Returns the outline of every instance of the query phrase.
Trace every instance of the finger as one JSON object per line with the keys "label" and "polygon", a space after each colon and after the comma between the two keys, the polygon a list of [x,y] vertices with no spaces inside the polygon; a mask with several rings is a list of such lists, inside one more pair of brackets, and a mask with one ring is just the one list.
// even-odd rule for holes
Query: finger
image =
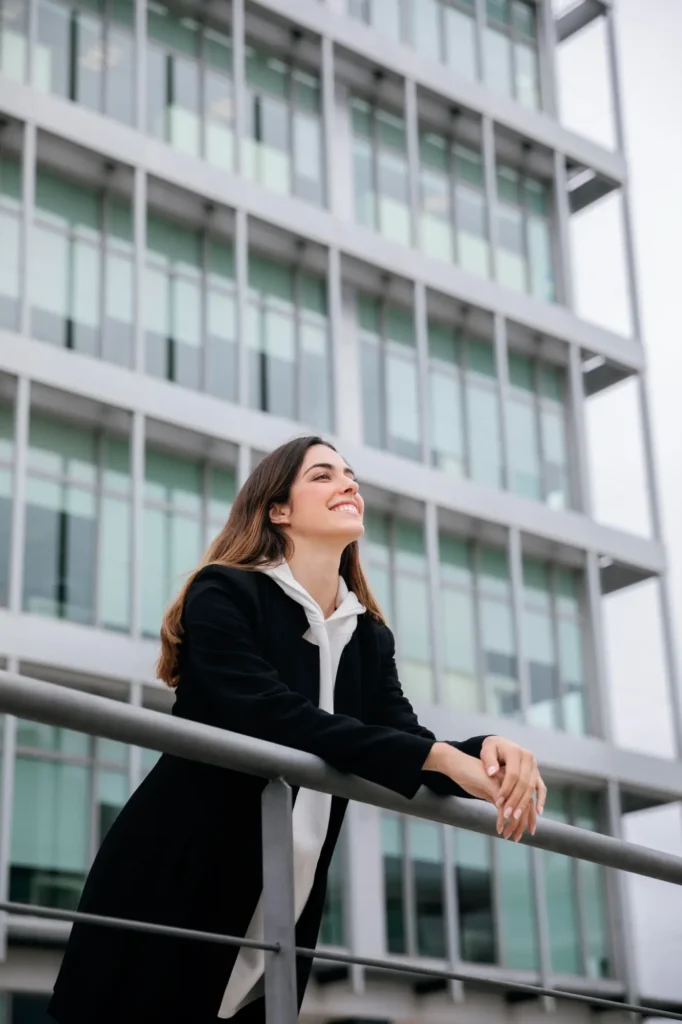
{"label": "finger", "polygon": [[536,788],[538,775],[536,762],[532,754],[526,752],[523,757],[519,780],[505,803],[505,817],[518,821],[529,803]]}
{"label": "finger", "polygon": [[485,741],[482,747],[480,757],[487,775],[491,777],[497,774],[500,768],[499,755],[497,745],[494,741]]}
{"label": "finger", "polygon": [[505,774],[499,796],[498,801],[506,805],[509,796],[517,784],[519,779],[522,761],[522,751],[517,748],[513,750],[505,764]]}
{"label": "finger", "polygon": [[547,787],[539,774],[538,773],[537,792],[537,813],[542,814],[543,813],[547,795]]}
{"label": "finger", "polygon": [[534,836],[536,827],[536,809],[534,801],[532,799],[512,835],[513,840],[518,843],[527,831]]}

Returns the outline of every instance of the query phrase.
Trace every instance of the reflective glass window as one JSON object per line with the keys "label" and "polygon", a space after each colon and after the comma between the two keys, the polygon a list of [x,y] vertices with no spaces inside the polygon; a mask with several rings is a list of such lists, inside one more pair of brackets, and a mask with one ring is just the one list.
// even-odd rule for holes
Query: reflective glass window
{"label": "reflective glass window", "polygon": [[495,963],[497,958],[494,916],[493,878],[489,837],[462,829],[455,829],[454,834],[454,871],[459,913],[459,931],[460,953],[462,960],[475,963]]}
{"label": "reflective glass window", "polygon": [[[21,212],[22,208],[21,163],[17,156],[0,151],[0,237],[2,241],[2,260],[0,260],[0,326],[16,330],[19,325],[21,286]],[[2,33],[3,17],[3,9],[0,5],[0,33]],[[0,34],[0,46],[2,38]]]}
{"label": "reflective glass window", "polygon": [[523,175],[514,168],[500,164],[497,170],[497,227],[498,233],[497,274],[500,284],[516,291],[525,291],[544,301],[552,302],[556,299],[552,247],[552,230],[549,199],[550,189],[548,184],[538,179]]}
{"label": "reflective glass window", "polygon": [[409,201],[409,183],[404,119],[396,113],[373,105],[356,96],[351,103],[351,117],[353,133],[355,210],[357,222],[375,228],[391,240],[409,245],[411,236]]}
{"label": "reflective glass window", "polygon": [[[6,606],[9,598],[10,549],[12,521],[14,438],[13,406],[5,401],[0,401],[0,606]],[[2,729],[0,724],[0,735]]]}
{"label": "reflective glass window", "polygon": [[403,881],[404,861],[404,832],[401,819],[394,815],[383,814],[381,818],[381,827],[384,874],[384,894],[386,914],[386,943],[388,952],[400,954],[407,952],[407,940],[405,922],[404,889]]}
{"label": "reflective glass window", "polygon": [[128,440],[37,414],[31,417],[26,494],[26,544],[24,560],[24,608],[29,612],[122,631],[129,630],[131,540],[129,464]]}
{"label": "reflective glass window", "polygon": [[513,98],[526,107],[538,110],[541,106],[537,19],[537,5],[529,0],[486,0],[487,20],[485,40],[485,75],[487,84],[492,88]]}
{"label": "reflective glass window", "polygon": [[410,857],[414,888],[416,909],[417,955],[443,959],[446,955],[446,938],[443,843],[442,826],[437,823],[412,818],[409,823],[409,837]]}

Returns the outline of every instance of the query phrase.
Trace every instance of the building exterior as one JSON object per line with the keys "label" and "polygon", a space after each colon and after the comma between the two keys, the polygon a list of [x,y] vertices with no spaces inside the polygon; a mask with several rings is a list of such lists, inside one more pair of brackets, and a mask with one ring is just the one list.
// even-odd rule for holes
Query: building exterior
{"label": "building exterior", "polygon": [[[395,631],[402,683],[423,721],[443,737],[504,732],[535,750],[551,789],[549,817],[620,836],[624,814],[682,797],[682,763],[617,747],[608,708],[619,678],[608,678],[602,623],[604,598],[644,580],[660,580],[671,706],[678,726],[663,549],[657,528],[647,538],[607,526],[593,517],[585,419],[591,398],[629,378],[638,383],[647,427],[645,367],[633,285],[633,336],[620,336],[576,315],[570,256],[571,217],[628,183],[622,144],[610,151],[563,128],[557,112],[555,72],[557,48],[593,18],[605,18],[614,91],[618,99],[611,4],[586,0],[557,16],[548,0],[216,0],[178,5],[139,0],[0,0],[0,667],[163,711],[172,701],[152,672],[163,606],[223,523],[238,487],[262,454],[296,433],[320,431],[335,440],[358,474],[367,506],[364,556],[373,586]],[[395,955],[431,966],[457,965],[470,980],[441,985],[359,969],[316,968],[301,1018],[309,1024],[374,1021],[434,1024],[556,1018],[588,1021],[587,1006],[525,1002],[479,984],[482,977],[540,983],[613,998],[657,996],[639,989],[622,881],[596,866],[352,804],[330,882],[323,942],[367,956]],[[5,717],[1,731],[0,898],[71,909],[101,838],[156,756],[118,743]],[[61,923],[0,916],[0,1022],[41,1022],[66,934]],[[634,277],[628,206],[623,202],[628,267]]]}

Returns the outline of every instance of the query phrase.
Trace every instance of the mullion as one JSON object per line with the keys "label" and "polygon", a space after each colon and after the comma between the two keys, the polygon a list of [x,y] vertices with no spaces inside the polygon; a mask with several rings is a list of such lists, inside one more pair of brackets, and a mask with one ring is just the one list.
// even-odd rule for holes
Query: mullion
{"label": "mullion", "polygon": [[96,476],[95,513],[96,519],[95,526],[96,532],[94,578],[94,627],[102,627],[102,617],[100,585],[103,559],[103,514],[104,492],[105,435],[103,431],[99,430],[96,439]]}
{"label": "mullion", "polygon": [[482,606],[483,594],[481,589],[480,558],[480,545],[476,542],[468,541],[472,578],[471,596],[473,603],[473,611],[476,665],[478,684],[478,708],[485,713],[491,713],[491,704],[487,679],[486,653],[484,648],[482,624]]}
{"label": "mullion", "polygon": [[471,432],[469,428],[469,421],[468,410],[470,398],[469,383],[469,345],[468,340],[464,338],[458,328],[455,335],[460,344],[460,361],[457,368],[459,380],[458,384],[460,397],[460,421],[462,432],[465,476],[469,479],[473,479],[473,463],[471,445]]}
{"label": "mullion", "polygon": [[552,563],[549,567],[550,595],[550,608],[552,636],[554,651],[555,677],[555,694],[557,714],[557,728],[562,731],[566,730],[564,715],[564,703],[566,692],[561,663],[561,657],[559,627],[559,617],[557,599],[557,565]]}

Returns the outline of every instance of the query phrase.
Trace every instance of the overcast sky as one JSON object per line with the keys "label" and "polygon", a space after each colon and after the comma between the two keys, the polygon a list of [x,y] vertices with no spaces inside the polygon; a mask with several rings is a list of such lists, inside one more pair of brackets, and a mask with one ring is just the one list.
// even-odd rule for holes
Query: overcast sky
{"label": "overcast sky", "polygon": [[[681,271],[682,211],[680,180],[682,169],[682,0],[614,0],[618,19],[618,33],[644,337],[647,352],[659,488],[662,497],[664,528],[669,553],[678,667],[682,642],[682,381]],[[655,586],[647,584],[604,602],[612,712],[619,743],[648,752],[672,756],[671,708],[666,693],[666,671],[657,614]],[[596,516],[604,521],[647,534],[650,530],[635,387],[628,383],[589,403],[588,426]],[[574,267],[578,307],[581,314],[618,330],[630,330],[617,201],[609,198],[574,223]],[[631,884],[641,987],[647,994],[682,999],[682,890],[639,878]],[[596,23],[562,48],[560,84],[562,115],[566,124],[612,146],[615,138],[610,110],[607,68],[603,56],[603,23]],[[678,807],[630,816],[626,838],[682,855],[682,808]]]}

